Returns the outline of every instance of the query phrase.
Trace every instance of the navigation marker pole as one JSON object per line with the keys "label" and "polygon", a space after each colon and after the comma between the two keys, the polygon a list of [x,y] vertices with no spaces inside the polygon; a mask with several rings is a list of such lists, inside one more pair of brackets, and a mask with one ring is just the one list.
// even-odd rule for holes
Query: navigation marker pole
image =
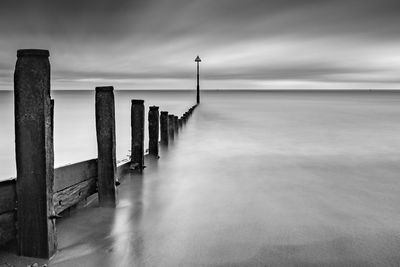
{"label": "navigation marker pole", "polygon": [[200,57],[198,55],[195,60],[195,61],[197,64],[197,104],[201,103],[200,102],[200,93],[199,78],[199,64],[201,61]]}

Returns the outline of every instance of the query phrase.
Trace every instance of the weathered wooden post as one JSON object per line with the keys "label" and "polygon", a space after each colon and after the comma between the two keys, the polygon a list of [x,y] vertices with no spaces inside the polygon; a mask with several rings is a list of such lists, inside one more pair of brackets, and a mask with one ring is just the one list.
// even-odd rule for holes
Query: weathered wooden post
{"label": "weathered wooden post", "polygon": [[164,145],[168,145],[168,112],[166,111],[161,111],[160,121],[161,135],[161,144]]}
{"label": "weathered wooden post", "polygon": [[175,114],[174,119],[174,129],[177,134],[179,130],[179,128],[178,116],[176,116]]}
{"label": "weathered wooden post", "polygon": [[115,106],[113,89],[112,85],[107,87],[96,87],[95,104],[96,128],[98,152],[98,194],[100,206],[107,207],[115,207],[117,203],[117,195],[115,183],[116,163],[116,151],[115,128]]}
{"label": "weathered wooden post", "polygon": [[168,117],[168,127],[169,137],[172,141],[174,138],[174,134],[175,130],[174,123],[174,116],[173,114],[169,114]]}
{"label": "weathered wooden post", "polygon": [[131,163],[130,168],[142,171],[144,167],[144,100],[131,100],[131,141]]}
{"label": "weathered wooden post", "polygon": [[158,149],[159,129],[159,107],[155,106],[151,106],[149,109],[148,119],[149,135],[149,154],[158,157]]}
{"label": "weathered wooden post", "polygon": [[52,113],[52,108],[50,94],[50,73],[49,50],[18,50],[14,76],[15,135],[17,180],[16,184],[18,203],[17,215],[18,227],[18,253],[23,256],[49,258],[55,253],[57,247],[55,222],[53,201],[54,165]]}

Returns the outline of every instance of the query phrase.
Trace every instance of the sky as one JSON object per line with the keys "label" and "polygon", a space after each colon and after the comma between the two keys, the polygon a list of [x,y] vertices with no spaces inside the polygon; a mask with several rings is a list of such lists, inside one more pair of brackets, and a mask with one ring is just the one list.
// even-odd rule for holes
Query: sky
{"label": "sky", "polygon": [[52,89],[93,89],[97,86],[113,85],[115,89],[191,89],[196,87],[196,66],[194,60],[198,54],[202,60],[200,66],[201,88],[206,89],[400,89],[400,0],[394,0],[79,0],[0,0],[0,90],[12,90],[14,69],[17,49],[38,48],[50,50]]}

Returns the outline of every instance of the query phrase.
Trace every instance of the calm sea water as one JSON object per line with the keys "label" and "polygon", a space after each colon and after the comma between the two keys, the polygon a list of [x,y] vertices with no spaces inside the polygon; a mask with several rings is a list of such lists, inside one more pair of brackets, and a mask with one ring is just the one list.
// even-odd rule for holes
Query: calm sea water
{"label": "calm sea water", "polygon": [[[161,156],[157,164],[146,169],[142,178],[132,177],[124,181],[120,189],[120,203],[116,210],[89,209],[63,221],[59,227],[59,247],[62,251],[51,261],[56,266],[167,266],[398,266],[400,262],[400,137],[400,92],[204,92],[201,104],[175,142]],[[55,148],[56,166],[96,156],[94,121],[94,96],[92,92],[53,92],[56,103],[55,132]],[[147,106],[155,104],[179,115],[193,103],[194,93],[146,92],[116,92],[118,157],[122,159],[128,154],[130,130],[129,122],[130,98],[144,98]],[[12,112],[11,95],[1,92],[1,156],[2,176],[6,177],[14,174]]]}
{"label": "calm sea water", "polygon": [[[205,105],[210,105],[210,111],[215,107],[218,113],[210,113],[209,122],[216,125],[210,134],[215,135],[224,130],[231,129],[230,134],[218,142],[221,146],[224,140],[229,137],[231,149],[227,155],[233,156],[235,151],[252,149],[251,155],[261,153],[273,156],[278,155],[288,155],[295,158],[299,156],[349,156],[396,160],[400,146],[400,93],[388,92],[313,92],[252,92],[248,93],[236,92],[209,92],[204,95]],[[97,157],[96,142],[94,104],[94,91],[53,91],[52,96],[55,100],[55,167]],[[116,91],[116,116],[117,160],[127,159],[130,147],[130,99],[145,99],[146,111],[150,105],[159,105],[161,109],[181,116],[194,102],[195,92],[125,91]],[[13,92],[0,92],[0,180],[15,176]],[[222,150],[217,145],[215,150]],[[146,145],[148,136],[146,131]],[[233,141],[234,136],[238,139]]]}
{"label": "calm sea water", "polygon": [[[54,135],[55,167],[57,167],[97,157],[97,148],[95,126],[95,96],[94,91],[52,91],[52,97],[55,100]],[[131,99],[145,99],[146,113],[149,106],[156,105],[161,109],[180,116],[194,103],[195,93],[186,91],[182,92],[170,91],[166,92],[154,91],[115,91],[116,123],[117,160],[120,161],[127,159],[130,152],[130,115]],[[14,115],[13,92],[0,92],[0,167],[0,180],[16,176],[14,136]],[[145,124],[146,133],[145,138],[145,147],[148,148],[147,118]]]}

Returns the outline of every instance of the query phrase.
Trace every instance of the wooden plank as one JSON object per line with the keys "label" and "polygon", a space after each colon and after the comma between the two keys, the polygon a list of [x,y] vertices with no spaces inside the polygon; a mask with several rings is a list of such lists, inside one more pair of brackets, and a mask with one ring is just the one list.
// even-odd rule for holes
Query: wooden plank
{"label": "wooden plank", "polygon": [[16,220],[15,211],[11,211],[6,213],[0,214],[0,245],[3,245],[12,240],[16,238]]}
{"label": "wooden plank", "polygon": [[57,192],[53,196],[53,200],[55,212],[57,214],[59,214],[66,209],[77,204],[82,201],[86,198],[93,194],[97,192],[96,181],[95,177],[90,179],[86,180],[65,189]]}
{"label": "wooden plank", "polygon": [[14,211],[16,207],[16,184],[15,180],[8,180],[10,181],[6,181],[0,182],[0,214],[10,211]]}
{"label": "wooden plank", "polygon": [[131,172],[130,165],[131,163],[129,162],[131,161],[127,162],[118,166],[117,169],[116,174],[116,178],[119,184],[122,180],[127,176],[127,174]]}
{"label": "wooden plank", "polygon": [[54,188],[54,192],[57,192],[86,180],[90,179],[97,176],[97,159],[91,159],[91,160],[80,162],[73,164],[61,167],[55,169]]}

